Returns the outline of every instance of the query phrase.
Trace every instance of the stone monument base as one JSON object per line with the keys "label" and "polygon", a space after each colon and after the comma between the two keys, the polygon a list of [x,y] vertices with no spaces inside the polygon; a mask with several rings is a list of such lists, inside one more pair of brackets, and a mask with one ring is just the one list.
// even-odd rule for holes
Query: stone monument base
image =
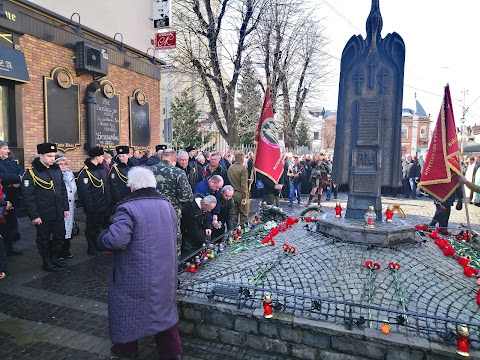
{"label": "stone monument base", "polygon": [[377,221],[382,221],[382,213],[381,215],[382,208],[381,197],[374,195],[358,195],[350,193],[348,196],[347,206],[346,210],[345,217],[349,219],[363,219],[366,211],[370,205],[373,205],[375,209],[377,217]]}
{"label": "stone monument base", "polygon": [[375,222],[375,228],[364,228],[364,221],[359,219],[337,218],[331,214],[327,214],[319,217],[316,222],[316,227],[318,232],[334,237],[342,241],[367,245],[388,246],[393,246],[415,242],[415,227],[403,220],[398,218],[394,218],[393,222]]}

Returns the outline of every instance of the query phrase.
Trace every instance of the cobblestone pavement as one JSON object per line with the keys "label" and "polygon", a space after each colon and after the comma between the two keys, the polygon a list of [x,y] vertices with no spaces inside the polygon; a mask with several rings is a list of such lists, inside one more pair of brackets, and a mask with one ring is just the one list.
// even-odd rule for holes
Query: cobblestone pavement
{"label": "cobblestone pavement", "polygon": [[[104,254],[92,258],[86,255],[86,242],[84,236],[84,215],[78,210],[76,215],[82,234],[72,240],[73,259],[68,260],[70,267],[58,273],[49,274],[41,271],[41,261],[36,249],[34,227],[25,219],[21,219],[21,240],[15,243],[16,247],[25,251],[23,256],[9,257],[9,271],[6,279],[0,281],[0,359],[110,359],[107,313],[107,281],[111,258]],[[384,268],[390,260],[401,263],[400,279],[405,289],[408,310],[480,322],[480,313],[475,303],[476,281],[463,276],[459,266],[450,258],[446,259],[430,241],[420,246],[407,246],[396,249],[367,249],[361,246],[335,243],[330,239],[304,230],[302,224],[297,224],[294,228],[278,236],[277,244],[288,243],[297,247],[298,255],[284,259],[270,271],[259,285],[294,292],[356,302],[366,302],[364,292],[367,273],[363,262],[368,259],[380,261]],[[238,283],[248,283],[264,266],[281,252],[281,245],[234,254],[230,253],[208,262],[196,275],[200,277]],[[257,359],[256,355],[246,350],[230,349],[226,346],[184,337],[182,341],[187,359]],[[433,200],[422,198],[415,200],[384,198],[383,205],[399,202],[412,224],[429,222],[434,212]],[[393,278],[385,268],[378,273],[372,304],[399,309],[399,303],[393,292],[392,284]],[[313,313],[301,309],[309,306],[308,300],[296,300],[286,297],[279,300],[288,307],[281,311],[290,311],[302,316],[311,317]],[[156,359],[156,352],[152,340],[143,340],[139,359]],[[480,208],[469,205],[472,228],[480,232]],[[453,210],[451,217],[452,228],[466,223],[465,213]],[[286,212],[296,217],[304,207],[289,208],[282,202]],[[330,317],[344,310],[340,306],[328,309]],[[334,200],[323,204],[324,211],[333,211]],[[196,288],[207,292],[212,285],[196,284]],[[258,293],[247,305],[258,306]],[[338,194],[343,207],[346,205],[346,194]],[[182,284],[189,280],[187,274],[182,274]],[[255,206],[259,200],[253,200]]]}

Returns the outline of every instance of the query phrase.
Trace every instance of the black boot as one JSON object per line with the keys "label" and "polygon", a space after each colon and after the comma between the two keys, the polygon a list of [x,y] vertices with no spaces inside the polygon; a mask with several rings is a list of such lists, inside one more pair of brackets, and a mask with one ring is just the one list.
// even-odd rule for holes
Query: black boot
{"label": "black boot", "polygon": [[61,269],[66,268],[67,266],[67,264],[63,262],[58,259],[51,259],[51,261],[53,264],[55,266]]}
{"label": "black boot", "polygon": [[67,259],[69,259],[73,257],[69,250],[70,248],[70,239],[66,239],[64,242],[64,244],[62,250],[62,258]]}
{"label": "black boot", "polygon": [[44,271],[53,272],[57,272],[61,269],[60,268],[54,265],[51,259],[45,258],[43,258],[43,264],[42,268]]}

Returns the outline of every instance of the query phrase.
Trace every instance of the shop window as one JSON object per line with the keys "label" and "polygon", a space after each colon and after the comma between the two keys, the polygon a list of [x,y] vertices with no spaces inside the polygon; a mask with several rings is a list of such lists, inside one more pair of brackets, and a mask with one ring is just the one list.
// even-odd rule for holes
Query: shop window
{"label": "shop window", "polygon": [[11,147],[17,147],[16,125],[15,90],[15,83],[5,80],[0,80],[0,139],[8,142]]}
{"label": "shop window", "polygon": [[2,83],[0,86],[0,139],[5,139],[3,140],[9,141],[9,103],[8,94],[9,96],[8,86]]}

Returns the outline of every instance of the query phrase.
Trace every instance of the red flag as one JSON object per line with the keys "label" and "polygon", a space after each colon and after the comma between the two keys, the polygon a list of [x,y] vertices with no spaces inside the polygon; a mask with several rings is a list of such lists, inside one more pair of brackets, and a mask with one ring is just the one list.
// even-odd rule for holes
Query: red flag
{"label": "red flag", "polygon": [[281,157],[280,147],[278,143],[276,126],[274,121],[273,110],[270,98],[270,88],[267,86],[265,97],[261,112],[260,120],[256,130],[254,142],[257,145],[255,158],[254,169],[270,178],[273,182],[278,183],[283,171],[283,163]]}
{"label": "red flag", "polygon": [[455,125],[451,98],[448,83],[445,89],[444,98],[433,134],[432,139],[427,155],[420,181],[419,186],[438,200],[443,202],[454,192],[459,185],[457,176],[462,176],[461,167],[459,161],[459,148]]}

